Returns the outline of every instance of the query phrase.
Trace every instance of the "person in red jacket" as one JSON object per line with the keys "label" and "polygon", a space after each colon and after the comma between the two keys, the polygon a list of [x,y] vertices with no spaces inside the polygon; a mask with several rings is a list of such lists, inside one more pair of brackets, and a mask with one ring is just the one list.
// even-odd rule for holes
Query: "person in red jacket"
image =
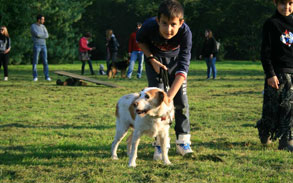
{"label": "person in red jacket", "polygon": [[94,75],[94,73],[92,65],[88,51],[94,50],[96,48],[94,47],[90,48],[89,46],[88,48],[88,40],[90,39],[91,35],[91,34],[92,33],[88,32],[84,34],[84,36],[80,39],[79,44],[79,57],[82,62],[82,68],[81,72],[82,76],[84,74],[84,70],[86,62],[87,61],[89,65],[91,74]]}
{"label": "person in red jacket", "polygon": [[130,62],[129,67],[127,73],[127,78],[131,78],[135,62],[138,58],[139,65],[138,66],[137,74],[137,78],[140,79],[142,74],[143,67],[144,55],[142,51],[139,47],[136,40],[136,33],[141,27],[142,25],[139,21],[136,25],[136,31],[132,32],[130,36],[128,48],[128,50],[130,58]]}

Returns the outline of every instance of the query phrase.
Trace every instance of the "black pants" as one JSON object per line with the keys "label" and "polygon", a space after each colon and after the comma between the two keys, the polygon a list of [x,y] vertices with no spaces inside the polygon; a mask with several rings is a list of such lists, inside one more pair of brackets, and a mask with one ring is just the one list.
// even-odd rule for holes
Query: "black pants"
{"label": "black pants", "polygon": [[9,58],[9,54],[0,53],[0,69],[3,64],[4,72],[4,77],[8,77],[8,66]]}
{"label": "black pants", "polygon": [[[189,134],[190,132],[189,112],[189,108],[187,94],[187,84],[186,79],[183,84],[175,96],[173,102],[174,102],[175,110],[175,129],[177,138],[179,134]],[[148,81],[148,86],[151,87],[157,87],[163,89],[164,89],[164,87],[162,81],[159,76],[155,71],[149,61],[145,62],[146,73]],[[175,63],[175,59],[174,57],[172,58],[158,58],[162,63],[168,67],[169,86],[170,85],[171,86],[175,78],[175,69],[177,65],[176,61]]]}
{"label": "black pants", "polygon": [[257,126],[270,132],[272,135],[273,140],[274,140],[280,137],[285,136],[289,134],[293,126],[293,81],[293,74],[283,73],[277,75],[278,79],[280,83],[278,90],[272,87],[267,84],[267,80],[265,81],[263,107],[262,116],[261,120],[258,121]]}

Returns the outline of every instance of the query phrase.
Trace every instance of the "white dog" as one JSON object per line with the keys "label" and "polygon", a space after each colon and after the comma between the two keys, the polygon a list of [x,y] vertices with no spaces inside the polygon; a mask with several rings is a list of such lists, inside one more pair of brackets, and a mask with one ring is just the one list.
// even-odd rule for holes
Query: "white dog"
{"label": "white dog", "polygon": [[157,137],[161,145],[162,151],[162,158],[165,164],[171,164],[168,158],[168,153],[167,146],[169,143],[169,132],[170,124],[174,118],[174,109],[173,102],[169,102],[169,99],[166,93],[162,90],[158,88],[153,87],[149,87],[141,91],[140,94],[136,93],[126,95],[120,98],[116,106],[116,133],[115,138],[112,144],[112,149],[111,151],[113,159],[118,159],[117,152],[118,146],[121,141],[125,136],[130,126],[134,129],[133,133],[129,136],[128,140],[127,150],[129,157],[129,167],[135,167],[136,165],[137,151],[140,138],[142,134],[147,134],[152,137]]}

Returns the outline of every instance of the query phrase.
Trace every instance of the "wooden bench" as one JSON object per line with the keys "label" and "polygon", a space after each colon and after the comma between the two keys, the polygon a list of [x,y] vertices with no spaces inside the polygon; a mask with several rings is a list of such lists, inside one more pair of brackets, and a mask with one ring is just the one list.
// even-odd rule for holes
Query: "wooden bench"
{"label": "wooden bench", "polygon": [[64,71],[54,71],[55,74],[57,74],[61,76],[65,76],[70,77],[76,79],[82,80],[94,83],[98,85],[103,85],[115,88],[121,87],[120,86],[106,82],[97,80],[92,78],[90,78],[80,75],[72,73],[71,73]]}

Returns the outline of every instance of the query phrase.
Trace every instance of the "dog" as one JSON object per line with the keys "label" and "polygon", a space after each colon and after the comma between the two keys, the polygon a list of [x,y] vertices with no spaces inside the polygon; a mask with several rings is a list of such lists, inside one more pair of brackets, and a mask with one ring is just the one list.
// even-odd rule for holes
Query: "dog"
{"label": "dog", "polygon": [[129,65],[129,59],[127,59],[117,62],[112,62],[109,67],[110,67],[110,68],[108,72],[108,79],[115,78],[116,74],[117,74],[117,70],[120,70],[121,72],[121,78],[126,78],[126,70]]}
{"label": "dog", "polygon": [[147,134],[151,137],[156,137],[159,141],[161,145],[162,151],[162,158],[165,164],[167,165],[171,164],[168,157],[168,151],[167,146],[169,143],[169,131],[170,125],[174,118],[174,108],[173,101],[169,102],[169,99],[166,93],[162,90],[158,88],[153,87],[149,87],[144,89],[139,93],[134,93],[126,95],[120,98],[116,106],[116,132],[111,151],[112,159],[118,159],[117,152],[118,146],[127,133],[127,132],[130,127],[134,129],[132,133],[129,137],[127,141],[127,153],[129,156],[129,167],[136,167],[137,150],[139,144],[140,138],[143,134]]}

